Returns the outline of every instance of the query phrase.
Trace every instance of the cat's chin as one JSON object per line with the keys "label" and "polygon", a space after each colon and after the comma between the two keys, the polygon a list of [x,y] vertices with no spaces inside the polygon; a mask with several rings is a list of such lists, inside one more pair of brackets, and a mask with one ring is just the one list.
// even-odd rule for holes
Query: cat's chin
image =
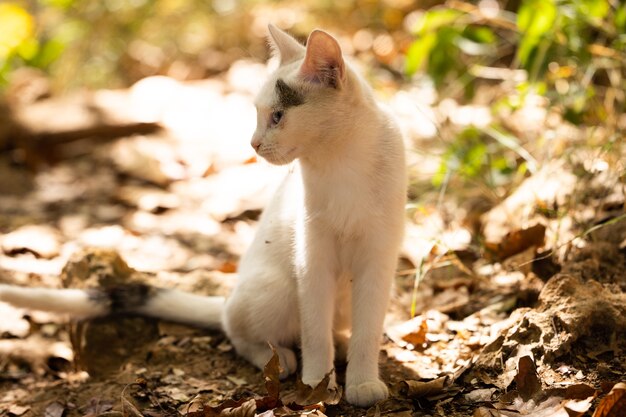
{"label": "cat's chin", "polygon": [[267,153],[268,154],[259,153],[259,156],[263,157],[265,160],[273,165],[281,166],[282,165],[286,165],[294,161],[297,156],[296,152],[296,148],[290,148],[287,152],[278,154],[273,152]]}

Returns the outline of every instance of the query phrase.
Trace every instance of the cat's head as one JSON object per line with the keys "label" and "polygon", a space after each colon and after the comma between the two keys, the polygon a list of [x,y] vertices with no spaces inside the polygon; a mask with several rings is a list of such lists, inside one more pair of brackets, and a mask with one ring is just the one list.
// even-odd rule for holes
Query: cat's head
{"label": "cat's head", "polygon": [[280,165],[288,163],[299,157],[315,153],[325,141],[334,136],[347,111],[347,100],[351,79],[350,71],[346,65],[339,45],[336,39],[324,31],[315,30],[310,34],[305,47],[288,34],[270,24],[269,29],[271,45],[280,59],[280,66],[268,79],[255,100],[257,111],[257,127],[252,139],[251,144],[259,155],[274,164]]}

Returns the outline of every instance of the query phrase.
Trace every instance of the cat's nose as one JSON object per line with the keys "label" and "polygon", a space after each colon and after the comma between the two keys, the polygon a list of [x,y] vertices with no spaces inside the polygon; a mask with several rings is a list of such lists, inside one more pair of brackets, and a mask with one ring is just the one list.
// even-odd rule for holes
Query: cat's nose
{"label": "cat's nose", "polygon": [[251,141],[251,145],[254,149],[257,153],[261,145],[261,137],[256,135],[254,135]]}

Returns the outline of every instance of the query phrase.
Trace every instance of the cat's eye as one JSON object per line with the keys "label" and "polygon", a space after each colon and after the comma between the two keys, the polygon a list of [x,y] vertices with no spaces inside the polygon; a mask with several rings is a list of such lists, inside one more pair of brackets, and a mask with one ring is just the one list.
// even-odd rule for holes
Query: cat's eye
{"label": "cat's eye", "polygon": [[272,125],[277,125],[281,120],[284,114],[285,113],[281,110],[277,110],[272,113],[271,118]]}

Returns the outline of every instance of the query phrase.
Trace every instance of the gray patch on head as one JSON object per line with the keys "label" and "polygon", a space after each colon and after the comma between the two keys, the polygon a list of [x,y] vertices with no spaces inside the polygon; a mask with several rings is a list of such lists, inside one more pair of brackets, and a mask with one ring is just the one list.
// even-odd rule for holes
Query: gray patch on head
{"label": "gray patch on head", "polygon": [[281,78],[276,81],[276,89],[280,105],[284,109],[301,105],[304,103],[304,96],[299,92],[285,83]]}

